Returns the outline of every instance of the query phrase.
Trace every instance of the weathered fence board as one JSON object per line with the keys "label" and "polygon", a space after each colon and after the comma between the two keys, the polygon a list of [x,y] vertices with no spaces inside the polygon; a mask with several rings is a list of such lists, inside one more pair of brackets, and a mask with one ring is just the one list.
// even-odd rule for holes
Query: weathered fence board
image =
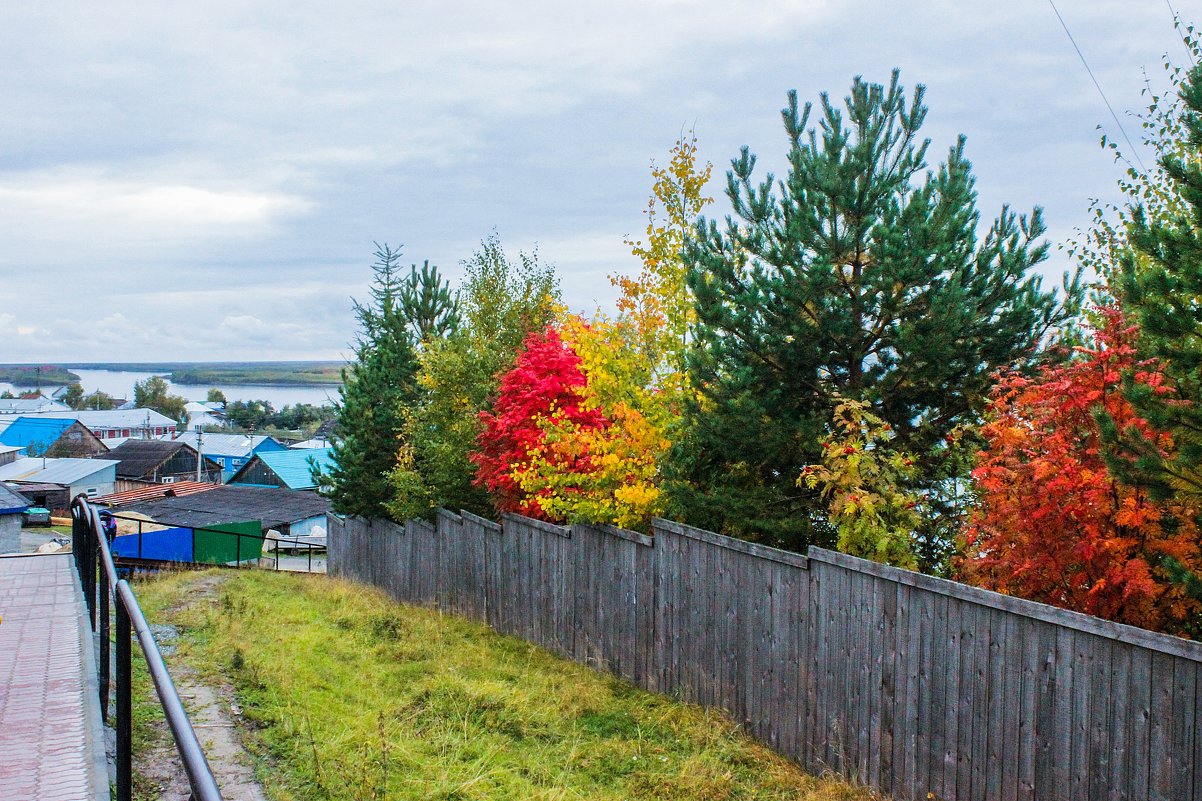
{"label": "weathered fence board", "polygon": [[657,520],[651,537],[608,527],[562,527],[508,515],[500,525],[470,514],[439,512],[435,524],[329,519],[329,573],[374,584],[398,600],[452,610],[645,687],[725,710],[751,734],[814,771],[831,769],[907,801],[1202,800],[1202,645],[816,549],[805,557]]}

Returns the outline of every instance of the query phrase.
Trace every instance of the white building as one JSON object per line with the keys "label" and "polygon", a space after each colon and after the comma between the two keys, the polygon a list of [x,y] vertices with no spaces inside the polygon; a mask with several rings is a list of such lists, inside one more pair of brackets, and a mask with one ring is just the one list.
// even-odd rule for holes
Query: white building
{"label": "white building", "polygon": [[15,399],[9,398],[0,398],[0,414],[9,415],[28,415],[42,412],[63,411],[70,411],[70,407],[65,404],[49,399],[43,396],[33,398],[19,398]]}
{"label": "white building", "polygon": [[176,433],[177,425],[176,421],[156,411],[145,408],[125,410],[97,410],[59,411],[45,412],[30,416],[72,419],[77,420],[109,445],[111,440],[129,438],[140,438],[145,439],[158,438],[165,435],[172,436]]}

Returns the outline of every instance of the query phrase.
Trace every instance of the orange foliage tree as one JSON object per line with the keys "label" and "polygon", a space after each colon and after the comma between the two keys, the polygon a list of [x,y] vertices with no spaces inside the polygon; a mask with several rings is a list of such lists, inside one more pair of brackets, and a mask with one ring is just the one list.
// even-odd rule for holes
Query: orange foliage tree
{"label": "orange foliage tree", "polygon": [[1003,379],[993,394],[990,419],[982,431],[988,444],[973,475],[981,503],[966,529],[966,555],[958,562],[961,578],[978,586],[1138,626],[1183,635],[1196,634],[1202,608],[1170,576],[1165,562],[1175,560],[1197,572],[1202,566],[1202,548],[1193,511],[1174,502],[1154,500],[1140,489],[1120,484],[1107,468],[1096,416],[1105,412],[1121,427],[1134,426],[1161,449],[1172,450],[1170,437],[1152,430],[1134,411],[1120,389],[1124,373],[1155,391],[1164,381],[1155,362],[1140,361],[1133,346],[1136,331],[1115,308],[1100,309],[1093,347],[1079,348],[1077,357],[1066,364],[1046,367],[1034,377],[1012,375]]}

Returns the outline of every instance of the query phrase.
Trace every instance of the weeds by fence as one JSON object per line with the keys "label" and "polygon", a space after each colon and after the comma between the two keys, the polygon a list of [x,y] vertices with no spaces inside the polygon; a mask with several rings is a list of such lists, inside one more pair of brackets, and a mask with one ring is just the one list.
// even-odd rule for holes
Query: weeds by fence
{"label": "weeds by fence", "polygon": [[1202,645],[814,548],[805,557],[658,520],[652,537],[606,527],[562,527],[510,515],[499,524],[471,515],[440,511],[435,524],[329,519],[330,572],[380,586],[397,599],[460,613],[579,661],[607,669],[641,686],[726,710],[753,735],[815,772],[829,769],[906,801],[982,801],[1130,799],[1202,800]]}

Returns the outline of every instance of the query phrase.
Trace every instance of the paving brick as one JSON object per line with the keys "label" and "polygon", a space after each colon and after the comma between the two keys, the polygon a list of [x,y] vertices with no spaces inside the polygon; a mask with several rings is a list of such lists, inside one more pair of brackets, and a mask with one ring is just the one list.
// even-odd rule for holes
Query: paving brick
{"label": "paving brick", "polygon": [[31,801],[90,801],[96,785],[87,722],[88,704],[95,704],[85,686],[80,625],[82,611],[78,600],[71,556],[0,558],[0,663],[0,799]]}

